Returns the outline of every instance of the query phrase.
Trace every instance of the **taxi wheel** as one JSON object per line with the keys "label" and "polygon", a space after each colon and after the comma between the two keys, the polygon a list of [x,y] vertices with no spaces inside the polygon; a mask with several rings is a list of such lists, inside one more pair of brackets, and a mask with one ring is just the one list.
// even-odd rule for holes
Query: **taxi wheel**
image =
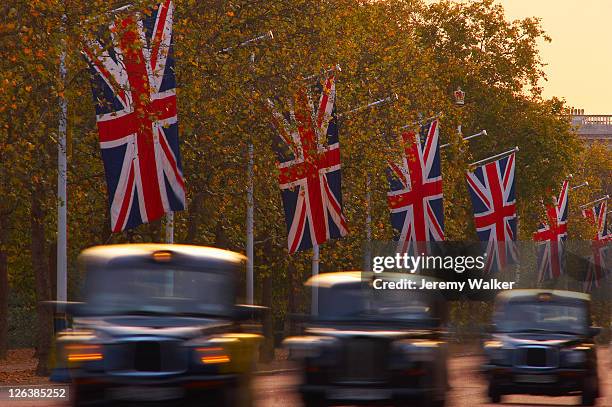
{"label": "taxi wheel", "polygon": [[303,406],[306,407],[326,407],[329,405],[328,404],[325,400],[313,398],[303,398]]}
{"label": "taxi wheel", "polygon": [[596,404],[596,394],[594,391],[590,390],[583,390],[582,394],[581,395],[581,405],[584,406],[595,406]]}
{"label": "taxi wheel", "polygon": [[239,397],[232,385],[232,387],[225,388],[219,395],[219,400],[215,406],[224,407],[239,407]]}
{"label": "taxi wheel", "polygon": [[228,386],[223,391],[219,392],[217,401],[215,401],[214,407],[253,407],[253,396],[247,383],[241,383],[240,385]]}
{"label": "taxi wheel", "polygon": [[598,392],[597,379],[592,377],[590,380],[586,380],[582,391],[581,398],[581,405],[586,406],[596,406],[596,401],[599,391]]}
{"label": "taxi wheel", "polygon": [[430,405],[432,407],[445,407],[446,405],[446,399],[442,399],[440,400],[436,400],[431,402]]}
{"label": "taxi wheel", "polygon": [[188,397],[181,401],[180,406],[185,407],[236,407],[238,406],[234,392],[227,388],[223,388],[216,391],[190,393]]}
{"label": "taxi wheel", "polygon": [[81,386],[74,384],[72,384],[70,388],[70,407],[80,407],[89,406],[93,404],[103,407],[107,406],[108,402],[104,400],[103,393],[93,394],[94,397]]}
{"label": "taxi wheel", "polygon": [[[417,405],[421,405],[425,407],[445,407],[446,405],[446,399],[445,398],[443,399],[435,400],[433,399],[425,400],[421,403]],[[405,404],[400,405],[402,406],[412,406],[415,404],[411,403],[407,403]]]}
{"label": "taxi wheel", "polygon": [[591,394],[583,393],[581,397],[581,405],[584,406],[595,406],[596,404],[596,398]]}
{"label": "taxi wheel", "polygon": [[488,394],[490,402],[494,404],[498,404],[502,402],[502,396],[497,390],[491,389]]}

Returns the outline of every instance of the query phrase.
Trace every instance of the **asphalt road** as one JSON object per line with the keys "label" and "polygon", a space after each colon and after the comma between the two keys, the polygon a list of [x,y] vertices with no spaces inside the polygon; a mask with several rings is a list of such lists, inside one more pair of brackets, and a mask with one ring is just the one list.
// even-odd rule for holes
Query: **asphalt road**
{"label": "asphalt road", "polygon": [[[499,406],[499,404],[489,404],[486,395],[486,386],[485,382],[478,372],[478,367],[481,362],[480,357],[456,357],[451,359],[449,364],[451,384],[452,388],[448,396],[448,407],[469,407],[484,406],[488,407]],[[293,390],[299,381],[299,376],[291,373],[258,377],[256,394],[258,399],[257,407],[274,407],[301,406],[299,398]],[[572,405],[580,405],[579,397],[551,397],[529,396],[505,396],[502,401],[502,405],[514,407],[550,407]],[[600,375],[603,397],[599,398],[597,406],[602,407],[612,407],[612,352],[602,351],[599,356],[599,363]]]}
{"label": "asphalt road", "polygon": [[[497,405],[488,404],[485,392],[485,383],[479,375],[477,370],[481,360],[477,357],[472,356],[468,357],[453,357],[449,364],[452,389],[449,394],[448,407],[472,407],[481,406],[492,407]],[[301,407],[300,399],[294,390],[299,381],[299,375],[290,371],[285,371],[280,373],[261,375],[257,376],[254,383],[254,392],[256,399],[256,407]],[[579,405],[579,397],[559,397],[555,398],[534,396],[505,396],[502,405],[516,407],[549,407],[571,405]],[[598,401],[598,406],[605,407],[612,407],[612,352],[601,350],[599,357],[600,376],[603,395]],[[28,401],[0,401],[0,405],[4,407],[65,407],[65,404],[59,402],[39,401],[34,402]]]}

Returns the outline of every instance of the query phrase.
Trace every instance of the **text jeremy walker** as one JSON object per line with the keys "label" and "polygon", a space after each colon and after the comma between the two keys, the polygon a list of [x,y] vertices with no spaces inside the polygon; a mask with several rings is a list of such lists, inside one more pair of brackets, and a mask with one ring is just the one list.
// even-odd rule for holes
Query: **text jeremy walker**
{"label": "text jeremy walker", "polygon": [[373,288],[381,290],[446,290],[463,291],[467,287],[471,290],[504,290],[513,289],[516,282],[501,281],[497,279],[491,279],[475,278],[464,281],[434,281],[426,279],[415,280],[409,279],[387,280],[381,278],[373,280]]}

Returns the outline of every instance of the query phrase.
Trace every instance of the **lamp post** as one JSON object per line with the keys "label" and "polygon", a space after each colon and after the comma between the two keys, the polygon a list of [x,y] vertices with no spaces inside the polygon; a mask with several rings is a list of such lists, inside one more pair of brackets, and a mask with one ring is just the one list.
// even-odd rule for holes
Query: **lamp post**
{"label": "lamp post", "polygon": [[[457,88],[453,93],[454,101],[456,106],[460,108],[464,106],[465,104],[465,99],[466,93],[460,88],[462,87],[457,87]],[[460,135],[462,134],[462,127],[461,123],[460,123],[457,128]]]}

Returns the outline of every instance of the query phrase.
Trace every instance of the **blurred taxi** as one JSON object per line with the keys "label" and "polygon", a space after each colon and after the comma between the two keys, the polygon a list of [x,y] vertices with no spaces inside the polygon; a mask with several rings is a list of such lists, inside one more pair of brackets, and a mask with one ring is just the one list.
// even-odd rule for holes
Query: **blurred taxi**
{"label": "blurred taxi", "polygon": [[590,297],[584,293],[556,290],[524,289],[500,292],[496,299],[494,319],[489,338],[484,343],[484,350],[487,360],[482,368],[489,381],[488,395],[493,403],[500,403],[503,395],[510,394],[523,394],[557,396],[580,394],[582,405],[595,405],[599,392],[599,382],[597,366],[597,356],[594,339],[601,329],[591,326],[590,309]]}
{"label": "blurred taxi", "polygon": [[[303,336],[287,338],[284,343],[292,358],[301,362],[303,381],[299,388],[304,404],[308,407],[328,405],[364,404],[377,404],[407,406],[419,402],[431,406],[443,406],[446,400],[447,382],[447,349],[442,328],[446,313],[446,305],[444,299],[433,291],[403,290],[375,290],[372,286],[372,274],[363,272],[342,272],[321,274],[310,279],[306,284],[317,288],[319,301],[318,314],[307,322]],[[411,279],[420,280],[425,277],[398,273],[376,274],[376,279],[394,280]]]}
{"label": "blurred taxi", "polygon": [[83,303],[69,305],[67,312],[73,316],[73,327],[59,334],[58,351],[69,366],[73,384],[72,399],[74,405],[80,406],[106,402],[110,404],[140,402],[178,402],[182,405],[238,406],[248,404],[252,398],[249,393],[249,382],[262,336],[247,332],[239,322],[251,319],[258,308],[235,304],[237,284],[245,258],[238,253],[212,248],[181,245],[147,244],[127,244],[95,247],[86,250],[79,256],[79,264],[86,272]]}

